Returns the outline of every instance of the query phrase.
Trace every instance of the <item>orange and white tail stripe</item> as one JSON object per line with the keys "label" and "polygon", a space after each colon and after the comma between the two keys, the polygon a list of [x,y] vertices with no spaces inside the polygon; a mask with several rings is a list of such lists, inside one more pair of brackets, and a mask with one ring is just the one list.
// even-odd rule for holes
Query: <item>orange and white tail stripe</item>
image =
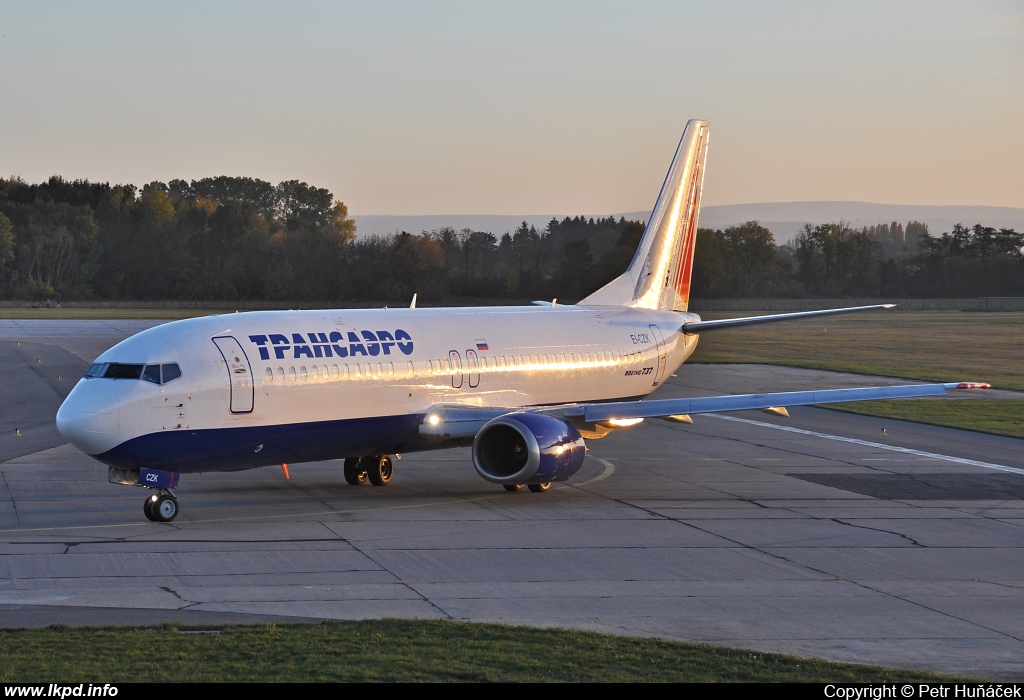
{"label": "orange and white tail stripe", "polygon": [[640,244],[632,262],[623,275],[580,302],[581,305],[610,305],[654,309],[684,311],[688,309],[701,195],[708,140],[709,126],[706,121],[690,120],[686,126]]}

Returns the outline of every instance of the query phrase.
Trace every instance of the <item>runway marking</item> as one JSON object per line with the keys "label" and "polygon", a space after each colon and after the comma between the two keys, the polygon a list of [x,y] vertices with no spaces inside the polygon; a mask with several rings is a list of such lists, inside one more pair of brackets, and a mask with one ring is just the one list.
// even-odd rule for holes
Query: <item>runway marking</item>
{"label": "runway marking", "polygon": [[604,465],[604,469],[602,473],[594,478],[587,481],[574,484],[570,484],[573,486],[580,486],[592,484],[610,477],[615,471],[615,465],[609,460],[604,458],[596,457],[593,459],[595,459]]}
{"label": "runway marking", "polygon": [[837,441],[928,458],[1024,475],[1024,469],[973,460],[878,443],[802,429],[729,416],[714,414],[703,414],[708,417],[741,423]]}

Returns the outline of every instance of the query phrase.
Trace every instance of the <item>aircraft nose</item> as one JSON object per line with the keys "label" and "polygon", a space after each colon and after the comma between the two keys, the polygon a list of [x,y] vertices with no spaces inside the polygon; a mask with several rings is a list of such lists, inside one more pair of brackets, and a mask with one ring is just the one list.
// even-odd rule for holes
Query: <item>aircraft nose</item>
{"label": "aircraft nose", "polygon": [[80,381],[60,407],[56,417],[56,426],[61,435],[83,452],[90,455],[102,454],[118,444],[117,436],[119,421],[118,397],[111,381],[94,379]]}

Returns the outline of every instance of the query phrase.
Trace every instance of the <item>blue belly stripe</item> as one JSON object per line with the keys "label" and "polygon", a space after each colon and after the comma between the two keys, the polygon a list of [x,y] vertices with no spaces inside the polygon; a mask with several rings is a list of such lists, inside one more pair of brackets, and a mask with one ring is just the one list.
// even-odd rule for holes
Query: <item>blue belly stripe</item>
{"label": "blue belly stripe", "polygon": [[443,443],[427,442],[417,433],[422,415],[405,415],[278,425],[195,430],[162,431],[133,438],[94,458],[109,465],[125,468],[143,467],[186,473],[210,471],[231,471],[285,463],[295,463],[451,447],[461,443]]}

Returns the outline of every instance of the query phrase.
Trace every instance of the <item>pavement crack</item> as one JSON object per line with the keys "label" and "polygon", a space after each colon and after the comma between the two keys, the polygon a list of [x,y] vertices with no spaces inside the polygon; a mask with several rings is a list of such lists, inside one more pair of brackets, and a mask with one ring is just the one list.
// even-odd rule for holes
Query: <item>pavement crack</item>
{"label": "pavement crack", "polygon": [[[451,620],[456,619],[408,582],[390,570],[380,562],[376,560],[373,556],[362,549],[356,544],[340,535],[337,535],[338,539],[346,543],[354,550],[373,563],[382,571],[386,572],[395,578],[395,581],[417,596],[420,600],[428,605],[438,612],[444,619]],[[327,524],[320,523],[330,531],[334,532]]]}
{"label": "pavement crack", "polygon": [[3,481],[12,505],[13,510],[19,527],[21,525],[20,516],[18,512],[17,503],[14,497],[6,478],[6,474],[4,472],[0,472],[0,476],[3,476]]}
{"label": "pavement crack", "polygon": [[197,602],[188,600],[184,598],[175,590],[168,586],[161,585],[157,587],[164,591],[169,593],[183,603],[185,603],[187,607],[198,604]]}
{"label": "pavement crack", "polygon": [[882,528],[873,527],[848,521],[840,518],[830,518],[831,521],[839,524],[866,530],[894,535],[906,540],[916,547],[924,548],[927,545],[922,544],[906,534]]}
{"label": "pavement crack", "polygon": [[455,618],[407,581],[398,578],[398,582],[408,590],[414,593],[424,602],[433,608],[447,620],[455,620]]}

